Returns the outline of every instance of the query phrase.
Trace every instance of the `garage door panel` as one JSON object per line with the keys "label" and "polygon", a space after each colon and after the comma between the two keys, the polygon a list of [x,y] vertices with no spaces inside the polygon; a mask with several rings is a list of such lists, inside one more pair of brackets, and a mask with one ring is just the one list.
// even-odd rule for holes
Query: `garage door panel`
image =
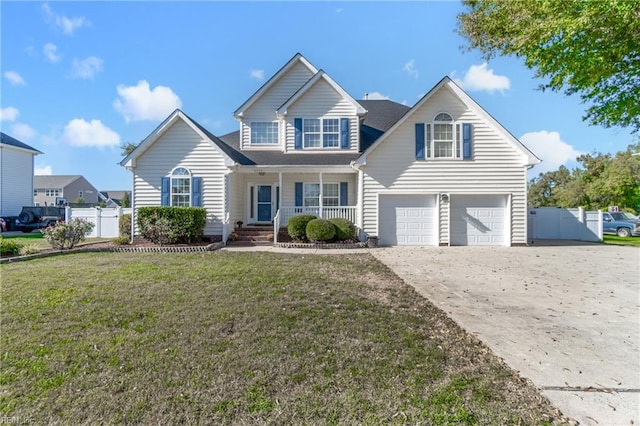
{"label": "garage door panel", "polygon": [[435,229],[435,209],[436,203],[435,196],[419,195],[380,195],[379,204],[379,237],[381,245],[436,245],[437,235]]}
{"label": "garage door panel", "polygon": [[451,216],[451,245],[506,245],[507,240],[506,211],[507,200],[506,196],[458,196],[452,197]]}

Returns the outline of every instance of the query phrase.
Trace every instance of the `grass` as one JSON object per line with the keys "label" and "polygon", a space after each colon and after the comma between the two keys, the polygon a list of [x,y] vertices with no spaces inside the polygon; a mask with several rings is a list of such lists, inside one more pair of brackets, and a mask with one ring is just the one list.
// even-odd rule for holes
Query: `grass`
{"label": "grass", "polygon": [[0,387],[0,416],[27,419],[32,423],[87,424],[433,424],[548,424],[557,420],[557,412],[532,386],[508,368],[474,337],[465,333],[446,316],[369,255],[316,256],[288,254],[215,252],[198,254],[160,254],[82,253],[2,265],[2,317]]}
{"label": "grass", "polygon": [[[18,235],[6,236],[2,234],[2,238],[8,240],[21,244],[22,246],[34,248],[35,251],[39,251],[52,248],[51,244],[44,239],[44,234],[37,232],[25,233]],[[78,246],[97,242],[110,241],[114,238],[88,238],[79,243]]]}
{"label": "grass", "polygon": [[603,238],[605,244],[620,245],[632,246],[636,247],[640,247],[640,237],[621,237],[614,235],[604,235]]}

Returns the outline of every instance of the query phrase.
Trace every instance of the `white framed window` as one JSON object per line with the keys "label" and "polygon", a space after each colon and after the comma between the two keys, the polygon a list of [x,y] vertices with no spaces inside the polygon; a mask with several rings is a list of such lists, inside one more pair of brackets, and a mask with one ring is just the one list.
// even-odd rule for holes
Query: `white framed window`
{"label": "white framed window", "polygon": [[36,189],[34,189],[34,196],[35,198],[38,194],[38,190]]}
{"label": "white framed window", "polygon": [[79,198],[83,198],[83,191],[78,191],[78,196]]}
{"label": "white framed window", "polygon": [[462,156],[461,141],[461,125],[455,122],[450,114],[442,112],[435,115],[432,123],[426,123],[426,158],[441,159],[460,159]]}
{"label": "white framed window", "polygon": [[45,192],[45,196],[48,197],[56,197],[60,195],[60,190],[58,189],[46,189]]}
{"label": "white framed window", "polygon": [[191,174],[189,170],[183,167],[177,167],[172,172],[170,180],[170,205],[178,207],[191,207]]}
{"label": "white framed window", "polygon": [[[323,206],[340,206],[340,183],[323,183],[323,194],[322,198]],[[303,203],[304,207],[315,207],[319,206],[320,192],[320,183],[303,183]]]}
{"label": "white framed window", "polygon": [[251,122],[251,145],[267,145],[278,144],[278,122]]}
{"label": "white framed window", "polygon": [[340,148],[340,118],[324,118],[322,119],[303,119],[303,148]]}

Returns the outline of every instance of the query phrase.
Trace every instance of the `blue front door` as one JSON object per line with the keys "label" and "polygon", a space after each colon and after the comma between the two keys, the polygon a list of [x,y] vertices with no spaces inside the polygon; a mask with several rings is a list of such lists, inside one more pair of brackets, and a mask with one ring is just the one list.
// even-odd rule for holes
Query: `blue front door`
{"label": "blue front door", "polygon": [[269,222],[273,219],[272,214],[272,185],[257,185],[257,218],[258,222]]}

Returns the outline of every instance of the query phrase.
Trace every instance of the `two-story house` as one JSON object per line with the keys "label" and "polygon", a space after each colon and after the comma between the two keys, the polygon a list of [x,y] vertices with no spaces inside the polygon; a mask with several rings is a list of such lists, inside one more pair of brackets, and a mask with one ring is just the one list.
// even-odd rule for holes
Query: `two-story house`
{"label": "two-story house", "polygon": [[526,243],[526,170],[540,160],[446,76],[411,108],[386,100],[356,100],[326,73],[316,68],[300,54],[296,54],[233,113],[239,124],[239,131],[218,137],[181,111],[177,109],[120,163],[133,172],[133,208],[158,205],[204,206],[208,213],[205,234],[226,238],[235,223],[285,225],[292,215],[311,212],[321,217],[346,217],[358,225],[362,238],[377,236],[384,245],[509,245]]}
{"label": "two-story house", "polygon": [[83,204],[96,205],[99,201],[98,190],[85,178],[81,175],[37,175],[34,179],[33,197],[35,204],[39,206],[54,205],[64,205],[72,203],[79,199],[83,199]]}
{"label": "two-story house", "polygon": [[36,155],[42,154],[42,152],[4,133],[0,132],[0,216],[16,216],[20,213],[23,206],[30,206],[33,202],[34,174],[34,159]]}

